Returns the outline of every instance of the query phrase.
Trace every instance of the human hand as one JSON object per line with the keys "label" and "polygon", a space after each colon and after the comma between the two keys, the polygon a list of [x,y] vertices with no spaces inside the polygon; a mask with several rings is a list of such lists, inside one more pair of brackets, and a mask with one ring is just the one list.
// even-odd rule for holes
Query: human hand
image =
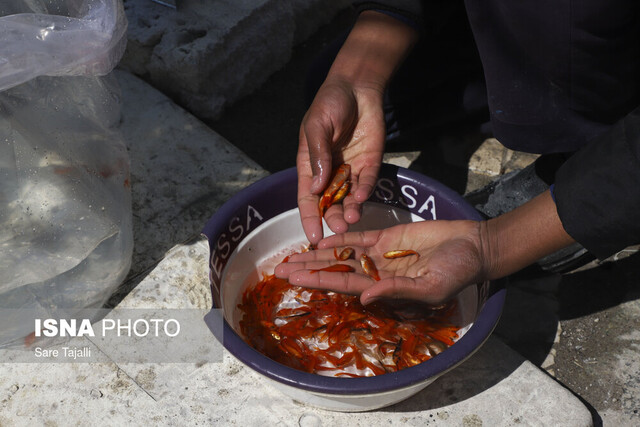
{"label": "human hand", "polygon": [[[318,245],[318,250],[290,256],[288,262],[278,265],[275,270],[276,277],[287,279],[293,285],[331,290],[338,292],[359,295],[363,304],[369,304],[380,298],[394,298],[419,300],[432,304],[439,304],[453,297],[466,286],[487,280],[491,260],[484,253],[482,238],[483,223],[474,221],[443,221],[439,220],[399,225],[383,230],[337,234],[323,239]],[[363,273],[358,261],[364,252],[375,262],[380,278],[380,282]],[[345,246],[353,247],[356,258],[348,261],[337,261],[334,255],[334,247],[339,250]],[[350,273],[309,270],[322,268],[338,263],[352,265],[356,272]],[[420,254],[388,260],[382,256],[386,251],[410,249]]]}
{"label": "human hand", "polygon": [[384,122],[382,108],[382,90],[355,86],[348,81],[333,78],[326,81],[320,89],[301,124],[297,161],[298,181],[298,202],[303,228],[309,241],[315,245],[322,237],[322,219],[318,204],[321,195],[329,183],[333,169],[343,163],[348,163],[351,167],[351,191],[342,203],[329,207],[324,216],[330,229],[337,233],[345,232],[350,224],[357,222],[360,218],[360,205],[368,199],[375,186],[382,159],[384,146]]}
{"label": "human hand", "polygon": [[384,120],[382,106],[383,94],[392,75],[418,38],[418,33],[412,27],[388,15],[374,11],[363,11],[357,21],[335,59],[325,81],[319,90],[301,125],[297,160],[298,178],[298,202],[303,228],[309,241],[314,245],[323,237],[322,220],[318,207],[319,196],[329,184],[332,170],[344,163],[349,163],[351,167],[351,193],[341,205],[330,207],[324,216],[330,229],[337,233],[345,232],[350,224],[357,222],[360,217],[360,207],[373,191],[382,159],[385,135]]}
{"label": "human hand", "polygon": [[[501,216],[480,222],[466,220],[448,221],[426,221],[400,225],[383,230],[341,234],[328,237],[318,244],[319,250],[291,256],[288,262],[276,266],[275,274],[279,277],[288,279],[291,284],[361,295],[361,303],[367,304],[383,297],[417,299],[433,304],[438,304],[454,296],[466,286],[512,274],[545,256],[576,242],[564,229],[550,191],[546,191],[523,205]],[[364,252],[376,263],[381,280],[377,281],[366,275],[358,273],[342,273],[322,271],[310,274],[309,269],[318,269],[336,263],[332,248],[344,246],[354,247],[358,259]],[[418,252],[419,257],[413,256],[389,260],[381,256],[387,251],[409,249]],[[356,260],[347,261],[359,271]]]}

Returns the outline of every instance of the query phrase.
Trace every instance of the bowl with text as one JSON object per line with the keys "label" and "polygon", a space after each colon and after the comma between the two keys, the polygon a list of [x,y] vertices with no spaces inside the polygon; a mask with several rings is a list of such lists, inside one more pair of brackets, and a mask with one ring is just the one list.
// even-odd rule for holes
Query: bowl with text
{"label": "bowl with text", "polygon": [[[273,313],[271,305],[276,289],[284,289],[288,284],[265,282],[275,266],[291,253],[305,250],[308,244],[301,226],[297,202],[297,170],[293,168],[266,177],[239,192],[215,213],[203,230],[209,242],[210,252],[209,264],[213,306],[205,320],[216,337],[232,355],[294,400],[325,409],[352,412],[370,410],[394,404],[415,394],[471,356],[487,340],[497,323],[504,303],[505,290],[488,282],[466,287],[447,308],[415,309],[399,321],[395,312],[364,309],[348,296],[319,294],[312,290],[286,288],[273,319],[254,319],[255,313]],[[457,193],[433,179],[407,169],[385,164],[381,169],[375,190],[363,207],[362,219],[352,230],[378,229],[409,222],[459,219],[482,220],[481,215]],[[441,338],[442,330],[423,322],[415,313],[438,322],[450,322],[455,325],[455,339],[445,346],[448,337]],[[334,303],[351,310],[347,315],[325,311],[321,321],[312,317],[321,309],[326,310]],[[427,328],[419,333],[412,333],[417,326]],[[325,235],[331,234],[325,224]],[[439,315],[446,311],[449,318]]]}

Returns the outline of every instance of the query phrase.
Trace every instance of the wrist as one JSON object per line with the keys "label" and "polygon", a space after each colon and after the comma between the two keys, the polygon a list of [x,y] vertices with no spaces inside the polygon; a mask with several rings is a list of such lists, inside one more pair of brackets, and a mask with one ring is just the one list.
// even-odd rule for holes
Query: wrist
{"label": "wrist", "polygon": [[382,93],[397,68],[413,46],[418,37],[418,32],[408,25],[385,14],[373,11],[365,11],[360,14],[352,30],[333,63],[329,73],[328,77],[347,81],[354,87],[369,89],[373,89]]}
{"label": "wrist", "polygon": [[483,280],[491,280],[503,277],[501,272],[505,269],[501,265],[502,255],[501,257],[500,232],[497,222],[487,221],[479,221],[479,233],[480,245],[483,263]]}
{"label": "wrist", "polygon": [[574,243],[573,239],[566,233],[558,216],[555,204],[549,192],[546,191],[523,205],[509,212],[481,223],[480,228],[481,247],[487,274],[486,278],[490,280],[506,276],[534,263],[541,258]]}

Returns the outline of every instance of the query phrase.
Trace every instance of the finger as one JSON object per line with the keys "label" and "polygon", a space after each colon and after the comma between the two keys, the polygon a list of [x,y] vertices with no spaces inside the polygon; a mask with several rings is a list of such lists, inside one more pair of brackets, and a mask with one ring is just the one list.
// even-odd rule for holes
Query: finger
{"label": "finger", "polygon": [[403,299],[409,299],[423,301],[432,304],[439,304],[449,299],[450,295],[443,291],[447,288],[442,285],[441,280],[434,274],[428,273],[427,275],[416,278],[412,278],[403,276],[397,276],[384,279],[376,283],[361,294],[361,302],[364,306],[382,298]]}
{"label": "finger", "polygon": [[362,203],[369,199],[377,183],[377,179],[380,168],[380,163],[378,162],[371,166],[366,166],[361,170],[356,178],[354,178],[352,183],[354,187],[351,193],[343,202],[344,210],[344,215],[345,221],[349,224],[355,224],[361,219],[362,211]]}
{"label": "finger", "polygon": [[309,194],[305,195],[301,195],[301,187],[299,185],[298,204],[301,222],[305,235],[309,242],[315,245],[322,239],[323,233],[322,220],[319,213],[318,204],[318,197]]}
{"label": "finger", "polygon": [[324,261],[337,261],[334,255],[333,248],[329,249],[325,249],[313,250],[307,252],[297,253],[290,255],[288,259],[288,263],[297,262]]}
{"label": "finger", "polygon": [[374,280],[367,276],[355,273],[347,273],[319,271],[315,273],[311,273],[308,271],[295,271],[290,274],[289,278],[289,282],[293,285],[326,290],[354,295],[359,295],[374,283]]}
{"label": "finger", "polygon": [[292,263],[288,262],[286,263],[282,263],[277,265],[274,269],[274,274],[277,278],[284,279],[288,279],[291,274],[296,271],[302,270],[306,270],[304,263]]}
{"label": "finger", "polygon": [[306,142],[309,158],[309,163],[313,177],[310,188],[311,194],[319,194],[328,186],[332,171],[332,166],[331,143],[334,131],[332,126],[316,119],[309,119],[304,121],[301,127],[301,133],[300,137],[301,143]]}
{"label": "finger", "polygon": [[325,213],[324,218],[328,226],[333,232],[338,234],[346,232],[348,229],[348,225],[344,218],[344,212],[342,204],[337,204],[329,207]]}
{"label": "finger", "polygon": [[352,232],[340,234],[336,234],[323,239],[317,244],[319,249],[331,248],[341,246],[346,246],[367,248],[376,244],[383,230],[369,230],[371,231],[359,232]]}
{"label": "finger", "polygon": [[288,262],[277,265],[274,270],[276,277],[285,279],[289,278],[294,272],[303,271],[308,272],[313,275],[320,273],[326,273],[326,271],[321,271],[322,269],[331,267],[337,264],[350,266],[355,270],[357,262],[351,261],[338,261],[334,259],[332,260],[306,261],[307,262]]}
{"label": "finger", "polygon": [[380,161],[372,165],[364,167],[360,172],[357,178],[357,185],[353,192],[354,200],[359,203],[362,203],[369,199],[377,183],[378,176],[380,169]]}
{"label": "finger", "polygon": [[293,271],[324,268],[331,265],[340,264],[346,264],[351,265],[354,269],[358,269],[360,265],[355,256],[353,259],[339,260],[336,257],[337,251],[334,247],[330,249],[320,249],[307,252],[291,254],[286,261],[277,265],[274,270],[274,274],[280,278],[287,278]]}
{"label": "finger", "polygon": [[313,179],[312,172],[309,163],[309,154],[305,136],[301,126],[300,137],[300,141],[296,163],[297,163],[298,187],[297,200],[303,229],[307,238],[312,244],[316,244],[323,236],[322,222],[318,207],[319,197],[313,194],[311,190]]}
{"label": "finger", "polygon": [[347,224],[354,224],[358,222],[361,217],[362,203],[356,201],[353,195],[349,195],[344,199],[343,204],[343,209],[344,213],[343,215],[344,219]]}

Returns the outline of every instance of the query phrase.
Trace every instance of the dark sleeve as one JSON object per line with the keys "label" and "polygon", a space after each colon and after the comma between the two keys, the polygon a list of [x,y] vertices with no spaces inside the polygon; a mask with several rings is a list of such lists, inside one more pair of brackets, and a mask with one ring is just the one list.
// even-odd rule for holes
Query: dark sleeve
{"label": "dark sleeve", "polygon": [[365,10],[375,10],[381,12],[386,13],[403,21],[426,33],[437,33],[447,19],[457,8],[462,7],[462,2],[457,0],[380,0],[376,1],[354,1],[354,5],[358,13]]}
{"label": "dark sleeve", "polygon": [[640,107],[637,107],[607,132],[597,137],[571,157],[557,172],[554,193],[559,216],[567,233],[599,258],[603,259],[631,245],[640,243]]}
{"label": "dark sleeve", "polygon": [[357,11],[371,10],[386,11],[404,18],[421,25],[423,21],[423,15],[422,2],[419,0],[399,0],[395,1],[391,0],[387,1],[382,0],[378,1],[355,1],[354,5]]}

